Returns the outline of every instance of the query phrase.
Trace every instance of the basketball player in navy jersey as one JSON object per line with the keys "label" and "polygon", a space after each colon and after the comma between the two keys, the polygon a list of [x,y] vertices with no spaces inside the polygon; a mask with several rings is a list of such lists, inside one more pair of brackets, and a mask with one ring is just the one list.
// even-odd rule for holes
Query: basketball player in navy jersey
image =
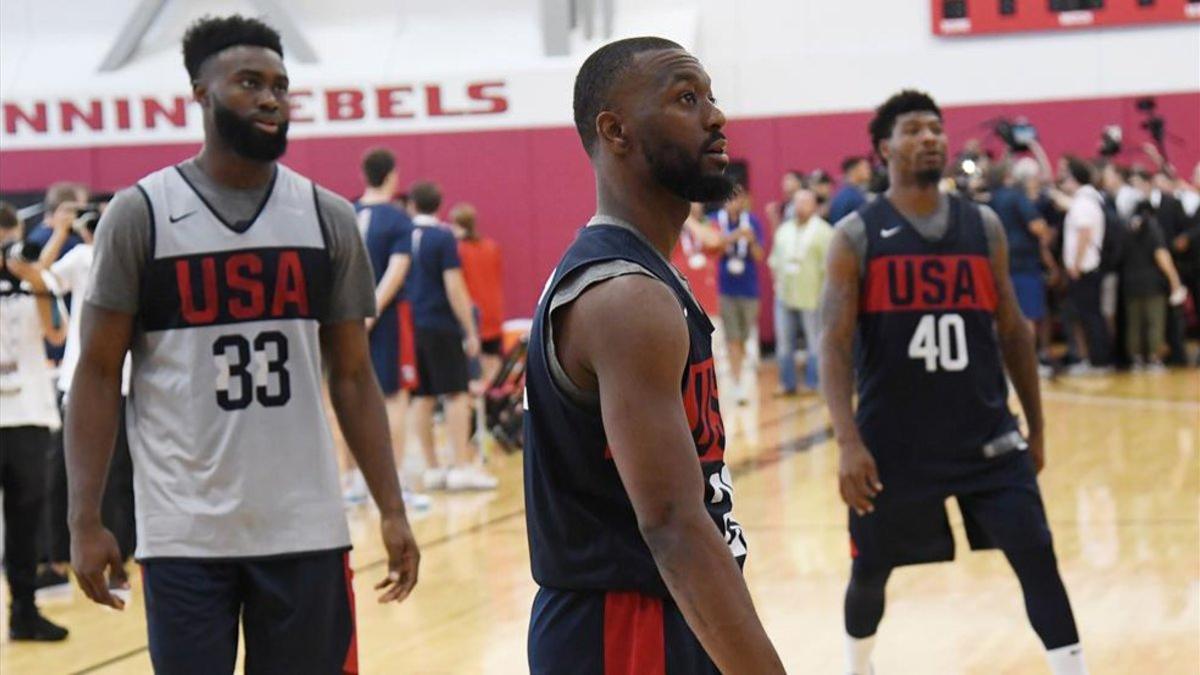
{"label": "basketball player in navy jersey", "polygon": [[[955,550],[943,501],[956,496],[973,549],[1000,548],[1020,579],[1031,624],[1043,642],[1055,675],[1085,673],[1074,617],[1058,569],[1036,476],[1045,463],[1043,423],[1033,337],[1022,317],[1008,274],[1008,252],[1002,223],[992,210],[937,190],[948,152],[939,106],[926,94],[906,89],[879,106],[869,129],[874,149],[887,164],[890,189],[839,222],[829,256],[823,315],[821,378],[840,452],[840,492],[848,507],[853,562],[844,608],[849,673],[869,675],[874,637],[884,609],[885,584],[894,566],[951,560]],[[1013,383],[1029,427],[1024,437],[1007,405],[1006,370]],[[857,374],[858,408],[851,408]]]}
{"label": "basketball player in navy jersey", "polygon": [[246,639],[245,669],[249,674],[358,672],[347,526],[343,514],[332,440],[322,405],[322,370],[344,435],[380,509],[389,574],[378,586],[381,601],[401,601],[416,583],[418,553],[406,516],[391,449],[383,400],[371,366],[364,320],[375,312],[371,271],[350,204],[275,161],[286,150],[289,84],[278,33],[259,21],[233,16],[201,19],[190,27],[183,40],[184,59],[204,121],[205,143],[197,157],[147,176],[113,200],[98,230],[92,279],[82,317],[82,351],[69,398],[66,433],[72,561],[80,587],[94,602],[121,609],[105,574],[120,571],[120,548],[100,520],[100,500],[115,438],[123,357],[131,349],[133,367],[127,411],[129,441],[135,468],[137,556],[142,565],[150,656],[158,673],[229,673],[234,669],[240,628]]}
{"label": "basketball player in navy jersey", "polygon": [[700,63],[675,43],[657,38],[633,38],[605,45],[584,61],[574,85],[575,122],[596,176],[597,211],[559,262],[540,300],[533,323],[528,356],[525,461],[526,502],[533,575],[539,586],[531,618],[528,651],[531,672],[596,674],[782,673],[780,661],[759,621],[739,569],[747,550],[741,528],[732,517],[732,484],[723,460],[725,440],[718,403],[711,345],[712,324],[669,259],[693,201],[718,201],[730,195],[723,114],[715,105],[710,80]]}

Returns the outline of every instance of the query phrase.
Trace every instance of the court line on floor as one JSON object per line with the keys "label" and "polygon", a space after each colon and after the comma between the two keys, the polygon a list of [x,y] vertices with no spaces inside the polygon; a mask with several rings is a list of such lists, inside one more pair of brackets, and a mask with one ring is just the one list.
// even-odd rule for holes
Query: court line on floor
{"label": "court line on floor", "polygon": [[[730,466],[731,471],[743,471],[750,473],[778,464],[784,458],[794,456],[799,452],[812,447],[832,437],[832,428],[827,424],[820,429],[795,439],[774,444]],[[420,548],[424,551],[449,543],[465,535],[474,534],[525,514],[525,507],[504,513],[466,528],[445,534],[421,544]],[[70,675],[84,675],[95,672],[139,655],[148,651],[148,643],[72,673]],[[772,427],[793,416],[810,412],[823,404],[818,402],[786,412],[760,425],[760,429]],[[354,574],[358,574],[387,564],[387,558],[381,558],[353,569]]]}
{"label": "court line on floor", "polygon": [[1098,395],[1075,392],[1047,391],[1043,389],[1041,397],[1045,400],[1060,402],[1126,406],[1133,405],[1171,410],[1200,411],[1200,401],[1185,401],[1162,398],[1113,395]]}

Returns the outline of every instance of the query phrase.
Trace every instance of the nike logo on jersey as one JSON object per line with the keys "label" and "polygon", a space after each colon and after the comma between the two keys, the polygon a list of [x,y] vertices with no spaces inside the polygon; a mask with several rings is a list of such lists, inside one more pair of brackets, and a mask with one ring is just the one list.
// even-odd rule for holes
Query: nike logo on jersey
{"label": "nike logo on jersey", "polygon": [[169,215],[169,220],[172,224],[182,220],[187,218],[196,213],[196,210],[193,210],[178,216]]}
{"label": "nike logo on jersey", "polygon": [[884,238],[888,238],[894,235],[900,231],[901,226],[897,226],[895,227],[881,230],[881,236]]}

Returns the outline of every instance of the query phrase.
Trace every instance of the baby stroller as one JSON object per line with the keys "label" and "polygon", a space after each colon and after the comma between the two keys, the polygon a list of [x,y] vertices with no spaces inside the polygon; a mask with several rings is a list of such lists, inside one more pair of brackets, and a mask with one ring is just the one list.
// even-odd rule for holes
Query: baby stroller
{"label": "baby stroller", "polygon": [[502,449],[510,454],[523,449],[523,431],[525,372],[528,335],[520,338],[508,352],[504,354],[502,365],[493,379],[488,385],[483,397],[485,423],[489,432]]}

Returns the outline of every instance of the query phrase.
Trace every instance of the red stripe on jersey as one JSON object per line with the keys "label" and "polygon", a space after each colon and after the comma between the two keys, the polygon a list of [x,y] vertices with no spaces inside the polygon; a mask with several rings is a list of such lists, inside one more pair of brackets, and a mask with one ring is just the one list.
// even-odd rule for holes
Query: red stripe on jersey
{"label": "red stripe on jersey", "polygon": [[356,635],[357,631],[354,593],[352,585],[353,572],[350,566],[349,552],[345,552],[344,557],[344,574],[350,614],[351,632],[349,644],[343,665],[343,675],[357,675],[359,671],[357,656],[357,642]]}
{"label": "red stripe on jersey", "polygon": [[994,312],[997,305],[997,292],[990,261],[985,255],[894,255],[878,257],[869,261],[860,299],[860,310],[867,313],[880,312],[946,310],[979,310]]}
{"label": "red stripe on jersey", "polygon": [[604,675],[666,675],[665,643],[662,600],[636,592],[606,592],[604,615]]}

